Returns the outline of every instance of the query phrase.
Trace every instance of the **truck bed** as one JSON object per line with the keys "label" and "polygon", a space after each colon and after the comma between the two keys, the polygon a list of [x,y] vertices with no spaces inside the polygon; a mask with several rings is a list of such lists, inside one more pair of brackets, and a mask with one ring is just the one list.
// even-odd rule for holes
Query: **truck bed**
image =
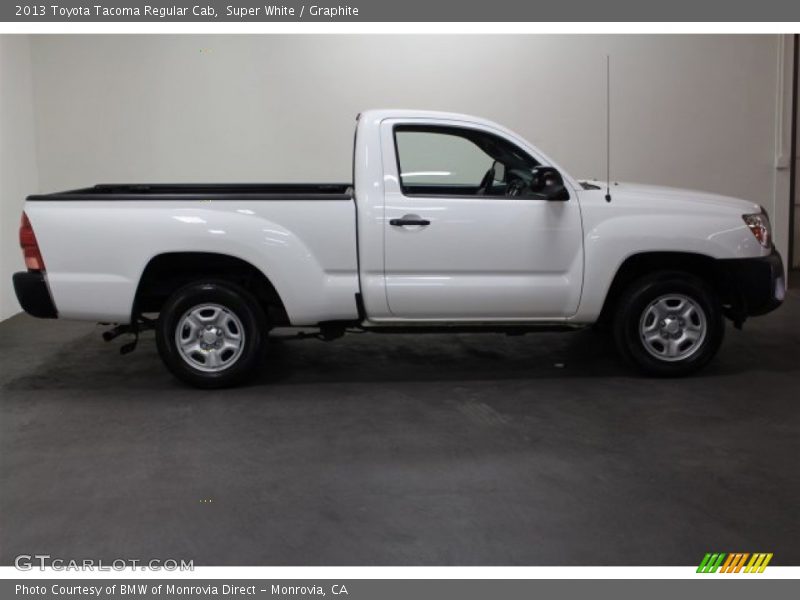
{"label": "truck bed", "polygon": [[30,197],[23,208],[32,226],[46,266],[48,284],[59,317],[129,323],[138,285],[149,264],[158,257],[190,253],[229,256],[265,274],[285,304],[289,322],[303,326],[329,320],[352,320],[359,316],[354,296],[359,292],[355,205],[349,184],[114,184]]}
{"label": "truck bed", "polygon": [[128,201],[151,200],[327,200],[348,200],[353,198],[352,185],[348,183],[284,183],[274,184],[252,183],[203,183],[169,184],[157,183],[155,184],[99,184],[91,187],[46,194],[36,194],[28,197],[27,201],[106,201],[113,200]]}

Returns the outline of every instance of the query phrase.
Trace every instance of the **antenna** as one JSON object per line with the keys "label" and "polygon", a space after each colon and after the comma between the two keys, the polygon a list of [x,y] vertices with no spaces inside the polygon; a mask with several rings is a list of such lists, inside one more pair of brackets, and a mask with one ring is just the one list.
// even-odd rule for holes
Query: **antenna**
{"label": "antenna", "polygon": [[605,198],[606,202],[611,202],[610,187],[610,165],[611,143],[610,135],[611,121],[611,102],[610,79],[610,55],[606,54],[606,59],[606,168],[607,182]]}

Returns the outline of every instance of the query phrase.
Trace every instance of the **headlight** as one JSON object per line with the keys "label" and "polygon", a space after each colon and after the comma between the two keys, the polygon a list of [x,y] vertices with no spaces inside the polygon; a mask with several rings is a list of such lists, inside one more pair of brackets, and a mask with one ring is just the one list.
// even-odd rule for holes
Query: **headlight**
{"label": "headlight", "polygon": [[771,230],[768,216],[764,213],[758,213],[756,214],[746,214],[742,217],[745,223],[763,248],[767,248],[771,247]]}

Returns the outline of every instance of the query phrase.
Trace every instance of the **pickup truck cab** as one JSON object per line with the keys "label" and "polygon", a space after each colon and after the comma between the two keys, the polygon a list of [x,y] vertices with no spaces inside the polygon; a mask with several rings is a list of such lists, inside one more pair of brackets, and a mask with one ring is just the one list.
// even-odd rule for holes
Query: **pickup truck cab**
{"label": "pickup truck cab", "polygon": [[526,332],[609,324],[621,354],[649,375],[683,375],[704,366],[714,355],[722,342],[725,316],[739,327],[746,318],[776,309],[784,296],[784,268],[773,246],[768,216],[757,203],[700,192],[636,185],[578,181],[530,143],[495,123],[466,115],[404,110],[372,110],[357,119],[352,184],[178,184],[106,185],[27,198],[20,235],[28,271],[13,275],[20,305],[32,315],[117,323],[108,336],[154,327],[159,351],[167,367],[181,380],[203,388],[235,385],[260,365],[265,336],[275,327],[318,328],[321,338],[334,339],[353,327],[376,332],[485,331]]}

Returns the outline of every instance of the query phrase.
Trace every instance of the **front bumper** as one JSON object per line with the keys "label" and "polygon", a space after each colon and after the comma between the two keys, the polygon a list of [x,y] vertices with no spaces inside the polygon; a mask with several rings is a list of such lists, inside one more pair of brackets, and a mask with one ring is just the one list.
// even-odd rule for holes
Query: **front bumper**
{"label": "front bumper", "polygon": [[57,318],[57,312],[51,296],[43,273],[34,271],[18,272],[13,275],[13,283],[16,295],[19,302],[25,312],[35,317],[44,318]]}
{"label": "front bumper", "polygon": [[775,309],[782,304],[785,295],[786,285],[785,274],[782,260],[780,254],[774,250],[771,254],[764,257],[720,260],[719,262],[736,303],[736,311],[741,317],[762,315]]}

